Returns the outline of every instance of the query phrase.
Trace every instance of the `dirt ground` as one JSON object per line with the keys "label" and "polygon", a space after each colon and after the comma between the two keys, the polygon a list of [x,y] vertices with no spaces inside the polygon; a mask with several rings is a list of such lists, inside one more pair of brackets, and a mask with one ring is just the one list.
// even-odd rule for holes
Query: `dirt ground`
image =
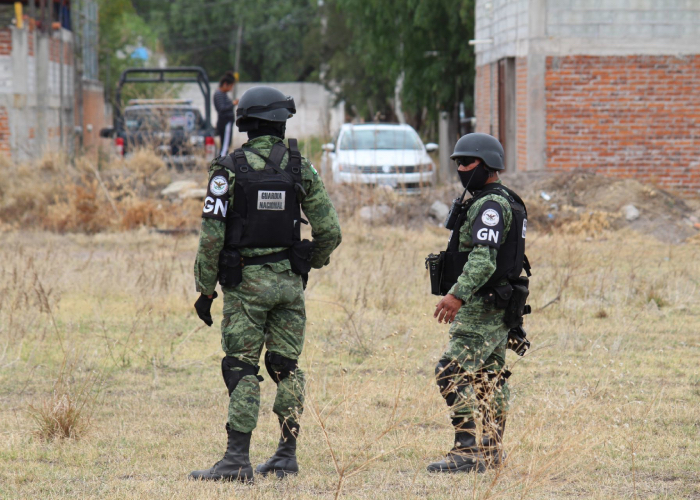
{"label": "dirt ground", "polygon": [[[593,234],[539,230],[529,233],[528,253],[533,264],[532,314],[525,323],[534,348],[522,359],[508,352],[512,398],[505,443],[509,456],[506,468],[480,475],[429,476],[424,467],[451,447],[452,434],[447,411],[434,383],[433,369],[447,343],[447,328],[431,319],[436,297],[430,295],[423,257],[444,246],[448,231],[429,223],[417,228],[371,223],[351,217],[343,219],[344,241],[327,268],[313,273],[307,293],[308,325],[302,364],[309,376],[307,404],[299,444],[300,476],[283,480],[257,480],[255,485],[191,483],[186,478],[188,471],[212,465],[224,452],[227,396],[220,374],[221,349],[218,327],[207,328],[195,317],[192,267],[198,238],[192,234],[176,237],[140,230],[89,235],[25,231],[3,232],[0,263],[0,498],[190,499],[195,498],[430,498],[633,499],[700,498],[700,364],[699,245],[695,240],[673,245],[626,228]],[[86,424],[79,439],[45,441],[38,437],[34,410],[66,400],[85,401]],[[254,433],[250,457],[257,464],[273,452],[278,436],[272,407],[274,383],[263,381],[260,424]],[[212,308],[216,322],[221,319],[221,300]]]}

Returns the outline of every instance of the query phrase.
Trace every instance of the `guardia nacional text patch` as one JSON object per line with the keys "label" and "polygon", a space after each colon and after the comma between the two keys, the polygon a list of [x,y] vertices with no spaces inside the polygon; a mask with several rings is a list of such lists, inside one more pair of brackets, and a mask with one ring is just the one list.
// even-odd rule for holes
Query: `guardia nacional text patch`
{"label": "guardia nacional text patch", "polygon": [[230,197],[228,194],[230,187],[228,180],[228,175],[225,170],[219,170],[213,174],[209,183],[202,211],[202,217],[214,219],[223,222],[225,222],[229,205]]}
{"label": "guardia nacional text patch", "polygon": [[495,201],[489,200],[483,204],[474,221],[472,227],[472,244],[488,246],[497,249],[500,247],[504,231],[503,209],[499,203]]}
{"label": "guardia nacional text patch", "polygon": [[270,210],[285,211],[285,199],[286,191],[258,191],[258,195],[257,210]]}

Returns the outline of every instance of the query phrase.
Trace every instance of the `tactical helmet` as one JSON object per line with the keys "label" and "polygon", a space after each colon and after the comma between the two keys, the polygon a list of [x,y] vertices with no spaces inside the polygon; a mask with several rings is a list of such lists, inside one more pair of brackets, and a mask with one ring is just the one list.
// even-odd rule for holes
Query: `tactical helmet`
{"label": "tactical helmet", "polygon": [[256,119],[274,122],[285,122],[296,113],[295,103],[292,97],[286,96],[281,92],[275,88],[264,86],[257,86],[251,88],[244,92],[239,101],[236,113],[237,117],[236,121],[236,125],[240,127],[243,120],[250,119]]}
{"label": "tactical helmet", "polygon": [[458,140],[451,158],[454,159],[458,157],[475,157],[481,159],[488,168],[495,170],[504,170],[505,168],[503,161],[504,150],[500,142],[494,137],[490,135],[482,133],[471,133],[463,136]]}

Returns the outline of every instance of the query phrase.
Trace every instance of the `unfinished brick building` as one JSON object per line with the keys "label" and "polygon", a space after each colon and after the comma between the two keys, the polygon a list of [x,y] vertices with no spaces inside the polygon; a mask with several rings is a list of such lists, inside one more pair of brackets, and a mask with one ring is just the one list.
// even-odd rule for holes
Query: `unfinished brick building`
{"label": "unfinished brick building", "polygon": [[[103,85],[98,81],[97,54],[97,5],[94,0],[32,1],[16,2],[0,0],[0,153],[17,160],[39,156],[47,149],[62,149],[71,151],[81,147],[94,148],[99,142],[99,130],[105,122],[105,111]],[[81,42],[76,47],[76,38]]]}
{"label": "unfinished brick building", "polygon": [[477,62],[476,99],[477,131],[491,133],[501,139],[506,149],[506,162],[508,170],[566,170],[584,168],[608,175],[635,178],[691,195],[700,195],[700,0],[477,0],[476,15]]}

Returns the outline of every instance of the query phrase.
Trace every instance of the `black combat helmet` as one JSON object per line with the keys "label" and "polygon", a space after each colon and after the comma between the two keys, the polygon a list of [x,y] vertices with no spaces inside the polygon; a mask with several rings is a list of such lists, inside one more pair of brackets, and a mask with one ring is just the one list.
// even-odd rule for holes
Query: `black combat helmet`
{"label": "black combat helmet", "polygon": [[239,101],[236,113],[236,125],[243,130],[240,126],[246,124],[241,122],[251,121],[262,120],[274,122],[285,122],[296,113],[295,103],[292,97],[286,96],[281,92],[275,88],[264,86],[257,86],[251,88],[244,92]]}
{"label": "black combat helmet", "polygon": [[500,142],[494,137],[490,135],[482,133],[471,133],[463,136],[458,140],[455,146],[454,152],[451,156],[452,159],[459,157],[473,157],[481,159],[491,170],[505,170],[503,160],[504,150]]}

